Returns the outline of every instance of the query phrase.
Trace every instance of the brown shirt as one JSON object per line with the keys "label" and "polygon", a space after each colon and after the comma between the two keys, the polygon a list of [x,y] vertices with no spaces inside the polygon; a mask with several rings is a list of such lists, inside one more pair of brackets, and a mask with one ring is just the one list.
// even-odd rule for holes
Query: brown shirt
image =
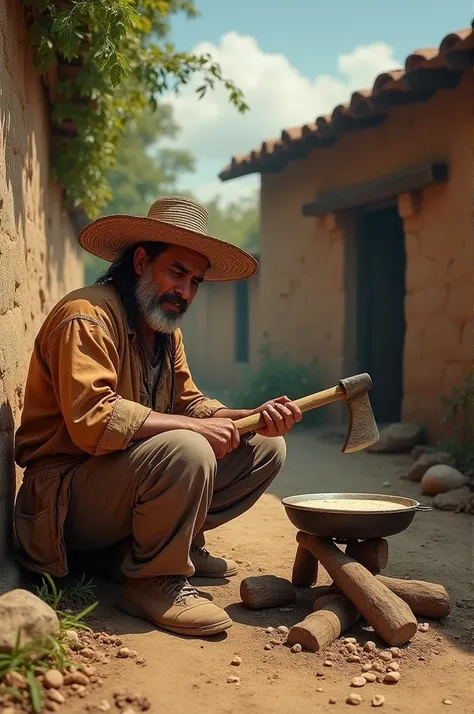
{"label": "brown shirt", "polygon": [[136,335],[130,327],[122,303],[111,286],[95,286],[76,290],[57,304],[45,321],[36,339],[28,375],[21,424],[16,434],[15,455],[18,465],[25,468],[24,477],[15,505],[16,532],[23,550],[17,555],[29,569],[57,577],[65,576],[68,571],[63,531],[68,509],[70,487],[75,470],[84,459],[126,449],[135,433],[153,409],[161,413],[170,412],[197,418],[209,417],[224,405],[203,395],[193,382],[187,362],[180,329],[170,336],[164,355],[153,404],[150,403],[149,379]]}
{"label": "brown shirt", "polygon": [[178,328],[170,339],[170,347],[166,349],[153,404],[150,403],[149,376],[135,333],[130,327],[120,299],[112,287],[104,285],[82,288],[68,295],[56,305],[45,321],[36,339],[27,381],[21,424],[16,435],[16,462],[22,467],[48,463],[60,463],[127,448],[131,438],[152,411],[169,412],[199,418],[211,416],[224,405],[203,395],[193,382],[187,362],[181,332]]}

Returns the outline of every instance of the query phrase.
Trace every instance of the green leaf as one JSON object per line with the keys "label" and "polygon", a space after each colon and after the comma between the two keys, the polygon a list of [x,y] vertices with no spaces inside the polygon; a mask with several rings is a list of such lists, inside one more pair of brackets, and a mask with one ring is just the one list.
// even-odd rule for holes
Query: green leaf
{"label": "green leaf", "polygon": [[26,675],[27,681],[28,683],[30,696],[33,709],[37,714],[41,714],[42,708],[42,692],[40,687],[34,676],[34,675],[31,669],[28,669]]}

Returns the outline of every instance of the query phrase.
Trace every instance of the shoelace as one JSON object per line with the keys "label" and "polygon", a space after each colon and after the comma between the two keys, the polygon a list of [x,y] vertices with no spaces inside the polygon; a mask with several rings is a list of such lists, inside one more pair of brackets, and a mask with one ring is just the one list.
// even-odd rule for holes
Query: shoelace
{"label": "shoelace", "polygon": [[206,559],[209,555],[210,557],[210,552],[205,548],[200,546],[191,546],[191,554],[194,553],[200,556],[204,556]]}
{"label": "shoelace", "polygon": [[190,584],[186,577],[182,576],[170,576],[157,581],[158,586],[166,595],[174,600],[178,604],[188,597],[199,597],[198,591]]}

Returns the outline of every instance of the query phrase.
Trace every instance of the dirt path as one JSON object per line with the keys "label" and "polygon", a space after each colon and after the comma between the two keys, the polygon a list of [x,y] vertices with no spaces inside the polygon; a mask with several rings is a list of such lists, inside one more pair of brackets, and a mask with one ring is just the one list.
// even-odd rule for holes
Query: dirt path
{"label": "dirt path", "polygon": [[[348,490],[418,496],[418,487],[398,478],[409,458],[365,454],[341,455],[341,439],[302,431],[288,438],[288,459],[285,468],[272,488],[248,514],[209,535],[207,544],[215,554],[228,554],[242,562],[239,576],[219,585],[195,581],[212,595],[216,603],[226,608],[234,621],[234,627],[216,641],[185,639],[158,631],[147,624],[119,613],[112,607],[101,606],[101,624],[117,634],[147,662],[142,668],[132,660],[112,660],[107,667],[108,675],[100,691],[84,700],[69,700],[68,709],[71,713],[83,711],[86,705],[106,699],[113,705],[113,692],[122,687],[145,694],[152,703],[151,712],[206,714],[249,713],[284,714],[314,710],[337,713],[351,708],[344,701],[349,692],[358,691],[364,700],[358,711],[373,710],[370,704],[373,694],[380,693],[386,697],[382,711],[421,714],[450,710],[459,714],[472,712],[472,686],[474,660],[470,652],[473,630],[471,591],[473,583],[471,526],[473,517],[437,511],[418,515],[405,533],[390,538],[391,558],[386,574],[430,580],[442,583],[451,595],[454,610],[444,623],[431,622],[427,634],[418,633],[401,660],[402,678],[397,685],[369,684],[360,691],[349,687],[352,677],[360,673],[360,665],[348,663],[337,654],[332,668],[323,667],[324,655],[306,653],[292,654],[287,647],[277,646],[268,651],[263,648],[270,636],[263,631],[268,626],[291,625],[303,618],[312,608],[307,592],[300,591],[297,605],[289,613],[276,610],[249,612],[240,605],[239,586],[242,577],[267,573],[290,577],[295,550],[295,532],[280,504],[280,497],[299,493]],[[119,589],[105,585],[101,597],[111,601],[119,595]],[[350,632],[361,641],[377,638],[359,627]],[[242,682],[239,686],[227,683],[228,675],[237,675]],[[243,658],[240,668],[229,665],[235,654]],[[452,702],[451,708],[442,702],[445,698]]]}

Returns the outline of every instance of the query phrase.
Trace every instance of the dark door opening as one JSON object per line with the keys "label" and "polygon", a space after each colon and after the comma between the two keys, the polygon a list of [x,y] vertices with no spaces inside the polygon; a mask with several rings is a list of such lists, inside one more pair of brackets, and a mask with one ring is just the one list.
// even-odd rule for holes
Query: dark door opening
{"label": "dark door opening", "polygon": [[369,372],[375,384],[369,394],[377,422],[384,423],[400,421],[403,392],[403,355],[405,331],[405,273],[406,263],[403,224],[396,207],[361,213],[357,241],[358,289],[358,324],[357,335],[359,372]]}

